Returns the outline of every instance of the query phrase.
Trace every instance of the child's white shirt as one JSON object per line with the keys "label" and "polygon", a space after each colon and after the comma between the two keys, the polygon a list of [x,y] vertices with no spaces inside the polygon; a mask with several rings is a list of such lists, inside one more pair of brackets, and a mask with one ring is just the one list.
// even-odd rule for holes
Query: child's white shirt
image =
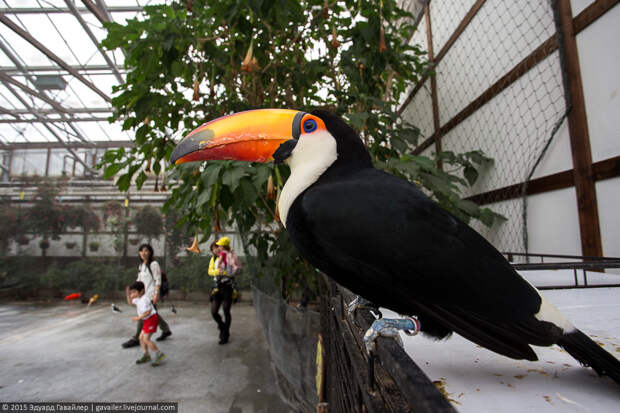
{"label": "child's white shirt", "polygon": [[146,312],[150,310],[149,315],[145,318],[147,318],[157,313],[156,312],[155,309],[150,298],[149,299],[145,293],[142,297],[132,299],[132,303],[137,306],[137,313],[139,317]]}

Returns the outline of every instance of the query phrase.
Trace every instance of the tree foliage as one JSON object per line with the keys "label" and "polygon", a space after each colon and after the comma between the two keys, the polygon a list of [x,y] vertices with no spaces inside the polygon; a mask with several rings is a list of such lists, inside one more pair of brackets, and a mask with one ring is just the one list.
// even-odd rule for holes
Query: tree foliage
{"label": "tree foliage", "polygon": [[[409,43],[414,29],[412,16],[400,8],[395,0],[276,0],[190,0],[145,8],[145,17],[129,20],[125,24],[107,23],[108,35],[102,45],[108,49],[122,49],[126,57],[125,64],[129,70],[126,83],[116,87],[111,121],[123,121],[123,129],[135,131],[135,146],[130,149],[119,148],[106,153],[100,164],[107,179],[116,176],[119,189],[127,191],[133,179],[139,188],[145,182],[150,164],[156,174],[166,164],[175,145],[175,133],[184,134],[204,122],[229,113],[258,108],[293,108],[308,111],[318,106],[327,107],[344,117],[360,133],[377,166],[419,183],[444,206],[465,220],[475,216],[489,226],[497,215],[460,199],[460,189],[476,181],[478,166],[491,161],[478,152],[463,154],[439,154],[444,164],[453,168],[449,173],[437,167],[437,160],[411,154],[419,138],[419,130],[395,112],[406,90],[431,69],[422,51]],[[246,239],[257,249],[260,263],[276,262],[282,274],[309,274],[314,271],[298,256],[287,237],[273,222],[277,217],[275,198],[288,173],[287,167],[226,161],[184,165],[171,169],[167,180],[174,192],[164,208],[183,210],[179,224],[201,231],[204,239],[223,222],[236,224],[242,232],[259,229]]]}
{"label": "tree foliage", "polygon": [[146,205],[137,211],[133,221],[134,222],[138,233],[146,236],[150,242],[152,238],[157,238],[163,231],[163,220],[160,212],[150,205]]}

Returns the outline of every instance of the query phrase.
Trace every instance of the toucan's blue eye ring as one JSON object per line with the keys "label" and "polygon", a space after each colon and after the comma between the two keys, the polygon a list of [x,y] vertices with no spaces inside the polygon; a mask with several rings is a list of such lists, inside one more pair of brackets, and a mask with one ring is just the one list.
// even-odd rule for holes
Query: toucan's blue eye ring
{"label": "toucan's blue eye ring", "polygon": [[309,119],[303,122],[303,129],[305,133],[310,133],[316,130],[317,128],[317,123],[316,121],[312,119]]}

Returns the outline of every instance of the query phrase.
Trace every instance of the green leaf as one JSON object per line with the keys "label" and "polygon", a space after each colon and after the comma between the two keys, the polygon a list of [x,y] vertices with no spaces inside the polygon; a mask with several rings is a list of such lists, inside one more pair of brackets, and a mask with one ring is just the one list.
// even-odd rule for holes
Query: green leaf
{"label": "green leaf", "polygon": [[240,179],[245,175],[245,170],[237,166],[233,166],[233,167],[225,170],[222,175],[222,183],[230,188],[230,190],[233,194],[239,184]]}
{"label": "green leaf", "polygon": [[223,168],[223,164],[219,162],[215,162],[213,163],[209,163],[205,168],[201,175],[202,181],[206,188],[210,188],[217,183],[219,178],[221,169]]}
{"label": "green leaf", "polygon": [[256,188],[253,184],[251,180],[247,178],[240,179],[238,188],[235,192],[235,194],[239,199],[241,203],[244,207],[249,207],[256,201],[258,196],[258,192]]}
{"label": "green leaf", "polygon": [[272,172],[273,167],[262,164],[258,164],[253,166],[252,171],[253,172],[252,181],[255,187],[260,188],[268,179]]}
{"label": "green leaf", "polygon": [[131,178],[133,174],[125,173],[119,177],[116,183],[116,184],[120,191],[124,192],[128,191],[130,186],[131,180]]}
{"label": "green leaf", "polygon": [[158,176],[161,171],[161,165],[158,159],[157,161],[153,163],[152,168],[153,168],[153,172]]}
{"label": "green leaf", "polygon": [[143,185],[147,178],[146,174],[143,172],[145,171],[141,171],[136,179],[136,185],[138,189],[141,189],[142,185]]}
{"label": "green leaf", "polygon": [[196,207],[198,208],[202,208],[203,206],[204,205],[208,203],[211,197],[212,189],[212,188],[209,187],[202,190],[199,195],[196,202]]}
{"label": "green leaf", "polygon": [[416,162],[421,167],[426,170],[435,170],[436,166],[435,161],[427,157],[423,156],[411,156],[412,160]]}
{"label": "green leaf", "polygon": [[352,113],[347,115],[347,117],[352,126],[357,130],[361,130],[364,125],[365,121],[369,118],[369,114],[367,112],[364,112],[360,113]]}
{"label": "green leaf", "polygon": [[126,164],[127,163],[119,163],[117,164],[113,164],[106,167],[104,173],[104,179],[110,179],[118,173]]}
{"label": "green leaf", "polygon": [[478,172],[475,168],[470,166],[466,166],[464,170],[464,175],[468,182],[471,187],[474,183],[475,183],[478,178]]}
{"label": "green leaf", "polygon": [[471,201],[467,200],[460,200],[458,203],[458,207],[469,215],[477,215],[478,213],[479,208],[477,204]]}

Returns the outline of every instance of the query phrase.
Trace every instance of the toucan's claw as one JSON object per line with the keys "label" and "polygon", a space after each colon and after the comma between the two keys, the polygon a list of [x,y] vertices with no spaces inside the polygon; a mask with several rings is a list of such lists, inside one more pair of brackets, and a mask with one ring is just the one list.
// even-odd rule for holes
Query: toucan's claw
{"label": "toucan's claw", "polygon": [[358,309],[367,309],[373,312],[376,318],[380,319],[382,318],[382,314],[378,306],[367,300],[358,295],[355,299],[348,304],[348,315],[353,316]]}
{"label": "toucan's claw", "polygon": [[364,341],[366,350],[369,354],[375,350],[375,339],[380,336],[389,337],[393,337],[402,348],[404,346],[398,330],[403,330],[408,335],[416,335],[420,330],[420,321],[415,317],[409,317],[401,319],[381,319],[375,320],[364,336]]}

